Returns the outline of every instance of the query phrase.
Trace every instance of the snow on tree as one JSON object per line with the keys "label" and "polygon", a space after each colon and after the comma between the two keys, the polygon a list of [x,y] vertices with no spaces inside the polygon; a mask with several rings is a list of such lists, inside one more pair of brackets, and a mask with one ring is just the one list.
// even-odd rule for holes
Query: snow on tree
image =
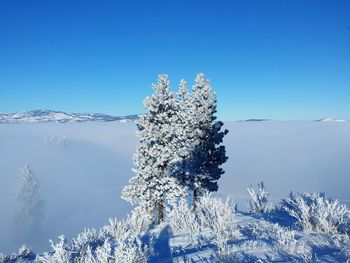
{"label": "snow on tree", "polygon": [[153,84],[155,93],[145,99],[144,104],[149,113],[141,117],[138,122],[138,135],[140,139],[140,145],[134,157],[134,161],[135,167],[134,171],[136,175],[130,179],[129,184],[123,190],[122,197],[134,205],[138,205],[154,218],[156,212],[157,223],[163,222],[164,216],[164,210],[166,205],[175,203],[177,198],[185,195],[185,189],[180,186],[176,178],[172,176],[172,165],[180,160],[175,150],[177,142],[178,136],[176,136],[178,126],[176,125],[178,117],[177,112],[176,94],[170,90],[170,84],[167,75],[159,75],[157,84]]}
{"label": "snow on tree", "polygon": [[214,191],[218,190],[217,181],[224,172],[220,167],[227,159],[225,152],[225,147],[221,145],[223,137],[227,134],[227,130],[221,131],[223,123],[216,120],[216,94],[211,92],[210,82],[203,75],[198,73],[192,94],[189,93],[185,80],[181,81],[178,93],[172,93],[167,75],[159,75],[157,84],[152,85],[156,92],[151,96],[146,98],[144,104],[149,113],[141,117],[138,122],[138,135],[140,139],[140,145],[134,157],[136,175],[130,179],[129,184],[123,189],[122,197],[134,205],[138,205],[153,217],[157,211],[158,224],[164,219],[164,209],[167,204],[174,204],[178,198],[186,195],[186,188],[193,190],[193,204],[197,202],[198,196],[207,191]]}
{"label": "snow on tree", "polygon": [[176,101],[177,105],[177,116],[175,126],[176,124],[176,141],[174,150],[179,161],[173,164],[173,173],[181,184],[186,187],[191,185],[192,177],[190,170],[191,170],[191,161],[193,158],[193,152],[195,148],[200,142],[200,138],[197,133],[198,133],[196,125],[193,125],[193,118],[194,114],[192,104],[192,97],[187,87],[187,84],[185,80],[181,80],[178,92]]}
{"label": "snow on tree", "polygon": [[191,170],[190,173],[191,188],[193,188],[193,208],[195,209],[196,204],[200,195],[206,191],[217,191],[218,188],[217,181],[225,171],[220,167],[228,158],[226,155],[225,147],[221,143],[223,142],[223,138],[228,132],[228,130],[221,130],[223,123],[220,121],[216,121],[215,113],[217,112],[216,108],[217,102],[216,97],[216,93],[211,92],[210,82],[205,78],[204,74],[198,74],[195,80],[191,102],[192,110],[191,114],[192,124],[194,127],[194,136],[197,136],[198,144],[193,151],[192,155],[193,157],[190,161]]}
{"label": "snow on tree", "polygon": [[21,169],[19,179],[20,179],[17,191],[17,199],[19,203],[19,210],[16,216],[16,221],[22,229],[20,230],[28,231],[32,229],[36,223],[38,223],[43,212],[43,200],[39,192],[39,181],[37,177],[35,177],[30,168],[29,165],[26,165]]}

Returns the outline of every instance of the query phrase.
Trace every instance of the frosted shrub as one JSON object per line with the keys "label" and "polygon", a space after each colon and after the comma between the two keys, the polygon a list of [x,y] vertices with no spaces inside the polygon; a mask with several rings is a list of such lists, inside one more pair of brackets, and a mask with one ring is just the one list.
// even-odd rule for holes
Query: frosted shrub
{"label": "frosted shrub", "polygon": [[324,194],[309,193],[294,195],[291,191],[289,198],[282,200],[282,209],[286,211],[289,215],[297,220],[297,222],[302,229],[307,232],[321,232],[330,234],[341,233],[345,233],[348,231],[348,227],[350,215],[349,210],[344,204],[340,204],[338,200],[327,199]]}
{"label": "frosted shrub", "polygon": [[135,237],[150,229],[151,221],[149,217],[146,213],[142,213],[142,211],[136,208],[130,215],[128,215],[126,219],[118,221],[117,219],[109,219],[108,224],[103,227],[100,232],[100,237],[113,237],[117,239],[124,239],[130,236]]}
{"label": "frosted shrub", "polygon": [[332,244],[331,245],[340,251],[341,254],[344,258],[349,259],[350,259],[350,239],[349,235],[333,235],[331,239]]}
{"label": "frosted shrub", "polygon": [[20,259],[24,261],[29,260],[34,260],[36,256],[35,255],[28,246],[24,245],[22,245],[19,250],[18,254],[17,261],[20,262]]}
{"label": "frosted shrub", "polygon": [[228,251],[228,253],[224,255],[216,255],[217,260],[221,263],[231,263],[235,262],[246,263],[253,263],[251,262],[258,263],[266,263],[270,262],[264,259],[260,258],[259,258],[251,254],[246,253],[243,251],[238,251],[232,252],[234,251]]}
{"label": "frosted shrub", "polygon": [[42,254],[44,255],[38,255],[35,260],[40,262],[47,263],[54,263],[71,262],[72,252],[69,247],[65,238],[62,234],[60,237],[59,235],[59,243],[54,243],[51,239],[50,241],[52,249],[53,247],[53,252],[46,252]]}
{"label": "frosted shrub", "polygon": [[[74,263],[99,263],[94,256],[92,250],[90,246],[87,246],[85,250],[86,251],[81,251],[84,253],[82,254],[74,260]],[[108,262],[107,260],[106,262]]]}
{"label": "frosted shrub", "polygon": [[132,238],[133,237],[130,237],[126,239],[121,241],[121,240],[117,242],[117,246],[115,250],[114,257],[115,262],[132,263],[140,263],[147,262],[148,254],[148,248],[146,245],[142,245],[142,243],[140,239],[136,237]]}
{"label": "frosted shrub", "polygon": [[273,224],[266,221],[258,222],[250,223],[241,231],[246,235],[247,235],[249,239],[257,240],[261,240],[267,242],[274,241],[279,248],[288,249],[293,252],[296,246],[295,231],[289,229],[281,226],[277,224]]}
{"label": "frosted shrub", "polygon": [[189,207],[185,199],[181,199],[178,205],[174,206],[174,207],[168,214],[167,221],[171,227],[172,230],[178,233],[199,233],[200,231],[200,227],[193,212]]}
{"label": "frosted shrub", "polygon": [[149,217],[136,210],[124,220],[118,221],[115,219],[110,219],[108,224],[101,228],[99,232],[94,229],[86,229],[75,237],[69,245],[63,235],[59,237],[59,242],[55,243],[49,240],[54,251],[37,256],[36,261],[46,263],[60,263],[64,262],[83,263],[107,263],[124,262],[128,263],[141,262],[146,262],[148,255],[148,247],[141,242],[140,235],[149,229],[150,223]]}
{"label": "frosted shrub", "polygon": [[73,238],[71,244],[70,248],[74,253],[73,258],[75,263],[93,263],[112,262],[108,259],[112,258],[112,249],[111,244],[113,241],[108,237],[103,235],[101,230],[99,234],[95,229],[84,229],[84,231],[75,238]]}
{"label": "frosted shrub", "polygon": [[206,194],[200,199],[196,212],[197,220],[200,227],[201,231],[209,230],[214,237],[213,242],[219,249],[219,253],[224,251],[227,245],[227,241],[234,239],[240,236],[240,233],[235,224],[234,219],[234,206],[228,197],[225,202],[217,198],[213,198],[210,194]]}
{"label": "frosted shrub", "polygon": [[301,240],[296,239],[295,235],[295,231],[284,228],[277,225],[275,225],[275,231],[273,235],[275,239],[275,243],[274,250],[279,254],[286,254],[290,256],[291,257],[298,257],[296,258],[303,261],[301,262],[310,262],[312,258],[311,252],[311,248],[309,247]]}
{"label": "frosted shrub", "polygon": [[[148,230],[151,224],[151,221],[147,213],[142,213],[142,211],[138,209],[134,209],[131,215],[130,215],[124,220],[117,221],[116,219],[109,219],[109,222],[106,226],[102,228],[101,233],[102,236],[109,236],[113,237],[116,241],[116,246],[112,258],[109,262],[123,262],[127,263],[142,262],[147,262],[148,252],[148,248],[146,245],[142,245],[142,243],[139,237],[144,232]],[[105,243],[103,247],[98,248],[96,251],[96,257],[103,258],[109,258],[110,247]]]}
{"label": "frosted shrub", "polygon": [[112,245],[111,247],[110,240],[108,239],[106,239],[103,245],[99,247],[97,247],[96,252],[96,258],[98,262],[110,262],[112,250]]}
{"label": "frosted shrub", "polygon": [[115,262],[114,259],[112,251],[112,247],[109,239],[106,239],[102,246],[97,247],[95,251],[88,245],[85,249],[81,252],[79,257],[75,258],[74,263],[106,263],[111,262],[109,263]]}
{"label": "frosted shrub", "polygon": [[270,211],[271,211],[272,206],[268,199],[269,194],[265,189],[263,182],[262,182],[258,184],[258,188],[259,192],[255,192],[254,188],[253,187],[247,188],[247,190],[252,200],[248,200],[248,204],[249,208],[250,211],[256,213],[266,213]]}
{"label": "frosted shrub", "polygon": [[117,219],[115,218],[109,218],[108,221],[108,223],[102,227],[99,234],[102,238],[113,237],[115,236],[115,229],[118,223]]}
{"label": "frosted shrub", "polygon": [[135,208],[132,212],[130,216],[128,216],[127,220],[130,227],[135,235],[139,235],[144,232],[148,230],[149,230],[150,227],[152,222],[151,219],[148,214],[144,213],[146,212],[138,208]]}
{"label": "frosted shrub", "polygon": [[207,233],[213,238],[212,242],[218,247],[220,253],[224,253],[228,241],[237,238],[240,234],[234,222],[234,206],[228,198],[225,202],[208,194],[204,194],[198,202],[195,214],[188,206],[185,200],[181,200],[177,206],[175,206],[173,210],[169,212],[167,220],[172,229],[176,232],[181,233],[188,233],[200,235],[200,234]]}
{"label": "frosted shrub", "polygon": [[292,253],[298,252],[297,251],[297,241],[295,238],[295,231],[286,229],[278,226],[279,225],[274,225],[274,232],[270,233],[275,237],[277,245],[278,248],[286,249]]}
{"label": "frosted shrub", "polygon": [[90,229],[86,228],[83,232],[78,234],[77,237],[72,239],[72,248],[74,251],[78,251],[81,250],[87,246],[89,246],[92,244],[97,242],[98,240],[98,235],[96,230],[94,229]]}
{"label": "frosted shrub", "polygon": [[25,245],[22,245],[19,250],[17,255],[15,252],[14,254],[13,252],[11,256],[6,256],[1,253],[0,254],[0,262],[3,263],[22,262],[32,262],[35,258],[36,257],[34,253]]}
{"label": "frosted shrub", "polygon": [[264,256],[259,258],[255,256],[257,255],[250,254],[249,251],[266,251],[268,250],[268,246],[264,242],[255,240],[245,240],[240,243],[237,243],[232,245],[222,253],[216,253],[216,255],[215,255],[219,262],[225,262],[229,263],[236,262],[257,262],[255,263],[272,262],[266,260]]}
{"label": "frosted shrub", "polygon": [[256,247],[252,246],[248,249],[258,249],[262,245],[258,242],[264,242],[266,246],[265,251],[268,246],[274,253],[274,254],[281,258],[288,258],[292,261],[301,262],[309,262],[311,259],[311,249],[303,240],[296,238],[296,232],[287,228],[281,226],[277,224],[274,224],[264,221],[257,222],[251,223],[244,227],[241,231],[243,234],[247,236],[248,240],[254,240],[258,241]]}
{"label": "frosted shrub", "polygon": [[123,240],[130,236],[135,236],[139,234],[135,232],[131,225],[130,227],[130,222],[128,219],[124,219],[126,220],[114,221],[115,225],[114,229],[113,230],[113,236],[118,240]]}

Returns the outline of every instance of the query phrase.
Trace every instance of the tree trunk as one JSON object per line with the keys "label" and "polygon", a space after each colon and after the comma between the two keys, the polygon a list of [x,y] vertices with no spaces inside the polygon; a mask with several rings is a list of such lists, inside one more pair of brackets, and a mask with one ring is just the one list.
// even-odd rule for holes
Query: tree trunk
{"label": "tree trunk", "polygon": [[195,187],[193,193],[192,208],[194,212],[196,211],[197,205],[199,194],[199,187]]}
{"label": "tree trunk", "polygon": [[164,205],[162,200],[158,205],[158,214],[157,218],[158,222],[157,223],[159,224],[163,222],[164,216]]}
{"label": "tree trunk", "polygon": [[[164,216],[164,192],[163,192],[159,202],[158,205],[157,219],[157,223],[158,225],[163,222]],[[160,179],[161,179],[165,176],[164,173],[165,166],[163,165],[161,165],[160,168]],[[158,184],[159,186],[159,182],[158,180]]]}

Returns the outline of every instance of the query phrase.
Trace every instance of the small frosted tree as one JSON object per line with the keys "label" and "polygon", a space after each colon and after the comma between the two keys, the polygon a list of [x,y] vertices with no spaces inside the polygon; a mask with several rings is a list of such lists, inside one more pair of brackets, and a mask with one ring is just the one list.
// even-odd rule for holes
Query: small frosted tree
{"label": "small frosted tree", "polygon": [[16,216],[16,221],[23,229],[21,230],[31,230],[34,226],[40,219],[43,213],[43,206],[44,202],[39,192],[39,181],[37,177],[35,177],[30,168],[29,165],[25,165],[20,172],[19,179],[20,179],[17,191],[17,198],[19,205],[19,210]]}
{"label": "small frosted tree", "polygon": [[253,187],[247,188],[247,190],[249,194],[251,199],[249,201],[248,199],[248,204],[250,212],[259,213],[265,213],[270,212],[272,208],[272,204],[269,202],[268,198],[269,194],[266,190],[263,182],[258,183],[258,188],[259,192],[255,192],[255,191]]}
{"label": "small frosted tree", "polygon": [[136,176],[132,177],[127,186],[123,190],[122,197],[133,204],[139,206],[153,217],[156,213],[157,223],[163,222],[164,216],[164,210],[166,205],[175,203],[177,197],[185,196],[185,189],[179,185],[177,180],[171,173],[173,163],[179,162],[179,158],[175,150],[178,138],[177,131],[178,116],[177,111],[176,94],[170,90],[170,84],[167,75],[159,75],[157,84],[153,84],[155,93],[145,99],[144,104],[149,113],[141,117],[138,122],[138,135],[140,139],[140,145],[134,157],[135,169]]}

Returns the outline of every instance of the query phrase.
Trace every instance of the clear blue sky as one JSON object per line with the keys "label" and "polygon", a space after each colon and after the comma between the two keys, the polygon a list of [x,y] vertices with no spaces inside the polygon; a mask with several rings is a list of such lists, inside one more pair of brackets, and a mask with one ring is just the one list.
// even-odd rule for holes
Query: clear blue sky
{"label": "clear blue sky", "polygon": [[283,120],[310,119],[332,116],[350,119],[350,1],[331,0],[221,1],[200,1],[178,0],[144,1],[34,0],[1,0],[0,5],[0,112],[11,112],[38,109],[49,109],[76,112],[97,112],[122,115],[144,112],[142,101],[144,97],[152,93],[151,85],[159,73],[168,73],[173,87],[177,88],[180,79],[184,78],[192,85],[196,73],[203,72],[211,81],[218,94],[218,116],[225,120],[232,120],[252,118],[270,118]]}

